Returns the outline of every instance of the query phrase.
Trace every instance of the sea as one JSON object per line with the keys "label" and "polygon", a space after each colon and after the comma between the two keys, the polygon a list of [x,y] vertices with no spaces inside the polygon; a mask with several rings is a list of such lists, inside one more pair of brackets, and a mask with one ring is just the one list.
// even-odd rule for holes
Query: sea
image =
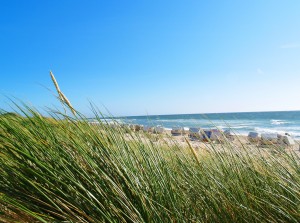
{"label": "sea", "polygon": [[246,135],[251,131],[255,131],[259,133],[279,133],[281,134],[288,133],[297,139],[300,139],[300,111],[278,111],[274,112],[252,112],[230,113],[220,113],[198,114],[185,114],[163,115],[134,116],[120,117],[116,118],[119,122],[129,124],[135,124],[151,126],[161,126],[167,129],[172,129],[172,127],[183,127],[188,130],[189,127],[208,128],[219,128],[224,130],[229,129],[236,134]]}

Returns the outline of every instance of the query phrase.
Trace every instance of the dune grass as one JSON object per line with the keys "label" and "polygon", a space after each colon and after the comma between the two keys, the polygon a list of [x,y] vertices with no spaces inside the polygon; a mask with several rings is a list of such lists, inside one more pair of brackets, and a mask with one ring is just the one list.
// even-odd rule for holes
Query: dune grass
{"label": "dune grass", "polygon": [[[90,126],[85,118],[77,114],[75,119],[56,112],[48,113],[52,117],[47,119],[31,107],[18,107],[20,116],[14,115],[0,115],[0,206],[14,210],[15,218],[10,217],[5,210],[0,211],[0,220],[8,222],[27,222],[31,219],[37,222],[300,222],[300,180],[299,157],[293,153],[287,153],[279,148],[273,148],[277,154],[260,155],[249,152],[246,145],[238,149],[225,142],[222,150],[214,149],[213,144],[208,150],[195,152],[193,148],[182,148],[175,143],[171,146],[155,143],[150,140],[144,140],[147,136],[103,123],[98,126]],[[98,112],[94,110],[99,122],[101,117]]]}

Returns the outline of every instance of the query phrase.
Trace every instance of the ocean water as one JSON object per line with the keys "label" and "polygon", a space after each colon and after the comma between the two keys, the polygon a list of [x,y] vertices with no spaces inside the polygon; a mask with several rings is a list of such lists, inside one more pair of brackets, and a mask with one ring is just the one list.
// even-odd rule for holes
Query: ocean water
{"label": "ocean water", "polygon": [[254,112],[232,113],[221,113],[199,114],[188,114],[166,115],[142,116],[134,116],[118,118],[122,123],[148,125],[154,126],[160,125],[167,129],[177,126],[184,127],[186,130],[190,127],[211,128],[216,127],[223,129],[231,129],[235,134],[247,135],[251,131],[256,131],[260,133],[289,133],[294,137],[300,139],[300,111],[283,111],[281,112]]}

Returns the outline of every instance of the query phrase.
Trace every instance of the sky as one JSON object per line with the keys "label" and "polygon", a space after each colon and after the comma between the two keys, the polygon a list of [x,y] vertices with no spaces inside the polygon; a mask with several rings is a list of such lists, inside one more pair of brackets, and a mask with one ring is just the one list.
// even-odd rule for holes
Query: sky
{"label": "sky", "polygon": [[68,98],[76,109],[87,115],[91,115],[89,104],[91,102],[101,110],[108,109],[114,116],[230,112],[300,110],[300,0],[294,0],[194,0],[118,0],[92,0],[88,1],[78,0],[25,0],[1,0],[0,5],[0,108],[10,110],[9,98],[16,98],[39,109],[61,107],[55,96],[56,92],[49,75],[50,69],[54,74],[62,91]]}

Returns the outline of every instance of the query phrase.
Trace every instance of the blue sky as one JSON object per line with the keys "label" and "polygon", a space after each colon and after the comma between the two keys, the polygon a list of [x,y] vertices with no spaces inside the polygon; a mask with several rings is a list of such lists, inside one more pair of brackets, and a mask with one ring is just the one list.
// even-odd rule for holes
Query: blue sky
{"label": "blue sky", "polygon": [[14,96],[39,108],[47,106],[60,106],[53,95],[55,91],[49,76],[49,70],[53,70],[62,90],[76,108],[89,116],[89,100],[103,110],[103,104],[113,115],[136,115],[223,112],[289,110],[300,110],[300,1],[296,0],[247,0],[243,1],[235,0],[186,1],[169,0],[101,1],[63,0],[35,1],[31,0],[23,1],[0,1],[0,107],[8,109],[6,96]]}

